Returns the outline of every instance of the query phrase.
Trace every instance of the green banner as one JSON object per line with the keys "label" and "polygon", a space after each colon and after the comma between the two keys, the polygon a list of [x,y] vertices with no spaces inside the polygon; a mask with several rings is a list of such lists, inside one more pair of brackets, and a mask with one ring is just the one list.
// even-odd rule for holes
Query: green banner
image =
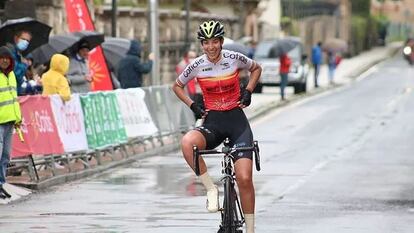
{"label": "green banner", "polygon": [[97,142],[95,124],[94,119],[95,107],[92,98],[89,97],[89,95],[84,95],[86,96],[81,95],[80,98],[82,109],[83,110],[85,127],[86,135],[89,149],[95,149],[97,146]]}
{"label": "green banner", "polygon": [[117,100],[114,92],[95,92],[80,97],[82,107],[84,114],[85,127],[89,149],[96,149],[121,143],[127,142],[127,137],[125,128],[120,114]]}

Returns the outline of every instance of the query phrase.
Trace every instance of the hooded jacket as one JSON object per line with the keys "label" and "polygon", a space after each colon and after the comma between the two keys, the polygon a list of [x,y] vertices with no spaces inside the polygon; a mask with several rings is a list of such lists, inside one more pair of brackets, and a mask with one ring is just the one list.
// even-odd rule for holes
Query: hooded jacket
{"label": "hooded jacket", "polygon": [[14,62],[12,54],[10,50],[7,47],[3,46],[0,49],[0,57],[8,57],[10,60],[10,65],[4,70],[0,69],[0,124],[11,122],[17,122],[17,123],[21,122],[21,112],[20,105],[17,98],[17,84],[15,75],[13,71],[14,67]]}
{"label": "hooded jacket", "polygon": [[118,64],[117,77],[119,81],[122,88],[133,88],[142,86],[142,74],[149,73],[152,67],[152,61],[148,61],[147,63],[141,63],[140,61],[141,47],[139,42],[135,40],[132,40],[129,50],[127,53],[126,57],[122,58]]}
{"label": "hooded jacket", "polygon": [[89,65],[88,64],[88,60],[81,58],[77,53],[70,57],[70,63],[69,70],[67,74],[68,79],[70,83],[70,87],[72,92],[75,93],[86,93],[91,91],[91,84],[85,77],[90,75]]}
{"label": "hooded jacket", "polygon": [[69,59],[67,56],[60,54],[56,54],[52,56],[50,64],[50,68],[47,72],[42,75],[43,93],[41,94],[46,95],[59,94],[64,101],[70,100],[71,94],[68,82],[64,75],[65,75],[69,68]]}

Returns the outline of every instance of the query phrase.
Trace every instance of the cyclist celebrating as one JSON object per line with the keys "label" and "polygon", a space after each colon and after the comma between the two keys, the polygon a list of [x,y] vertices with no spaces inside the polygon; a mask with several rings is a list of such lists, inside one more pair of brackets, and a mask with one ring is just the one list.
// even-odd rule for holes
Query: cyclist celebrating
{"label": "cyclist celebrating", "polygon": [[[242,109],[250,105],[252,92],[261,74],[261,67],[254,61],[239,53],[222,49],[224,32],[224,26],[218,21],[211,20],[202,23],[199,27],[198,35],[204,54],[194,59],[178,77],[172,88],[178,98],[188,105],[198,118],[204,118],[203,125],[185,134],[181,143],[183,155],[190,166],[194,171],[193,156],[193,145],[200,149],[213,149],[222,143],[225,138],[230,138],[230,146],[241,147],[252,146],[253,137],[250,125]],[[243,211],[245,218],[247,233],[254,233],[254,219],[255,195],[252,177],[252,152],[240,152],[234,159],[236,179],[238,184]],[[200,156],[200,179],[207,190],[207,209],[211,212],[218,212],[218,190],[208,173],[204,160]],[[188,82],[196,77],[204,96],[205,110],[193,102],[186,94],[184,87]],[[250,79],[245,89],[240,90],[239,71],[243,69],[250,70]]]}

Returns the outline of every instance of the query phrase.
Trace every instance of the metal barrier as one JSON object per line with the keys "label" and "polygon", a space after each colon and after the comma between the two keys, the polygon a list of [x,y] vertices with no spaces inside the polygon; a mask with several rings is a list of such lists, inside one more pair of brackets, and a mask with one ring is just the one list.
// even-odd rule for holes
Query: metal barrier
{"label": "metal barrier", "polygon": [[[141,88],[145,93],[144,100],[150,114],[154,123],[158,129],[157,133],[130,138],[123,140],[123,134],[116,130],[120,129],[122,124],[116,125],[112,124],[123,119],[120,115],[120,109],[114,101],[115,91],[90,93],[91,99],[86,96],[80,96],[82,104],[90,104],[90,112],[85,114],[85,125],[88,131],[91,125],[90,121],[95,121],[94,117],[98,117],[100,124],[111,124],[107,125],[99,125],[100,133],[107,133],[96,140],[104,140],[108,139],[108,142],[116,141],[119,143],[102,143],[99,141],[87,150],[61,154],[39,155],[30,155],[24,158],[12,159],[8,171],[9,175],[21,176],[26,173],[29,178],[29,183],[36,183],[52,177],[64,174],[74,173],[80,170],[86,170],[115,161],[126,159],[133,155],[153,149],[164,145],[177,143],[182,133],[192,128],[195,121],[191,110],[176,97],[172,92],[169,86],[158,86]],[[114,108],[118,114],[109,114],[109,108]],[[39,173],[47,173],[47,175],[43,175]]]}

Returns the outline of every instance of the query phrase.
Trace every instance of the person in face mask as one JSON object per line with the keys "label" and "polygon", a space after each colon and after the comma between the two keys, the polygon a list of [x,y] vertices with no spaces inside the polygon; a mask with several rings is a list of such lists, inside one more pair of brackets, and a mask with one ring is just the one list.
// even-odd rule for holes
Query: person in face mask
{"label": "person in face mask", "polygon": [[13,59],[15,61],[14,68],[14,73],[16,78],[17,84],[17,92],[18,96],[23,94],[23,90],[22,85],[24,81],[24,75],[25,75],[28,68],[31,64],[31,60],[25,58],[22,54],[22,52],[26,50],[28,47],[32,38],[32,34],[28,31],[23,30],[15,33],[14,40],[14,44],[12,45],[9,44],[8,46],[12,53]]}

